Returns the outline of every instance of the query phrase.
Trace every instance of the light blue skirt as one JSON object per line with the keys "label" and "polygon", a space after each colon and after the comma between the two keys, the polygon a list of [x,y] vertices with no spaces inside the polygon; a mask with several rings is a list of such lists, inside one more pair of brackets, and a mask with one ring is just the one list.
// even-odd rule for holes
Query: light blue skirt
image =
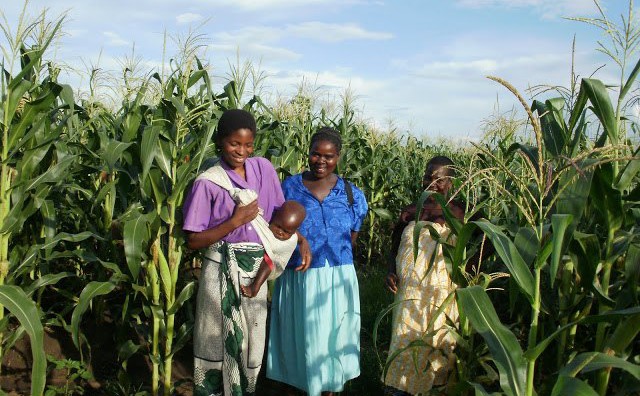
{"label": "light blue skirt", "polygon": [[359,376],[360,329],[361,325],[359,291],[354,265],[345,265],[332,267],[328,265],[322,268],[311,268],[302,274],[289,268],[276,280],[272,300],[267,363],[267,377],[293,386],[307,392],[309,396],[318,396],[322,391],[341,392],[346,381]]}

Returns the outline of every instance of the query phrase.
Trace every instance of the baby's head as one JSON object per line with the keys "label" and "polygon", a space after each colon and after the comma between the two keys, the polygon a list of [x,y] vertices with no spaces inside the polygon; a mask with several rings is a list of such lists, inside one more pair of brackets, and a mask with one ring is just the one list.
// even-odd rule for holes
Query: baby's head
{"label": "baby's head", "polygon": [[305,208],[300,203],[290,200],[284,202],[280,208],[274,212],[273,216],[269,225],[269,228],[277,239],[282,240],[288,240],[293,235],[304,220],[306,215]]}

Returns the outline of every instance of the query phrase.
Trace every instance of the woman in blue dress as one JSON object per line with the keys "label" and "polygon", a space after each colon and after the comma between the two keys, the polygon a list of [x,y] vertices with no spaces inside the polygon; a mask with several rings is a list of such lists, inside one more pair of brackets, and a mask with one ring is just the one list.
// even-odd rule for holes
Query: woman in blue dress
{"label": "woman in blue dress", "polygon": [[286,270],[277,280],[273,291],[267,366],[267,377],[290,385],[306,392],[309,396],[328,395],[342,391],[344,384],[360,374],[359,352],[360,348],[360,308],[358,284],[353,263],[353,247],[368,207],[363,192],[334,173],[340,157],[342,143],[339,133],[334,129],[325,127],[318,130],[311,139],[307,171],[287,178],[282,185],[285,199],[298,201],[305,207],[307,216],[298,231],[308,240],[312,254],[311,263],[302,263],[298,250],[293,255]]}

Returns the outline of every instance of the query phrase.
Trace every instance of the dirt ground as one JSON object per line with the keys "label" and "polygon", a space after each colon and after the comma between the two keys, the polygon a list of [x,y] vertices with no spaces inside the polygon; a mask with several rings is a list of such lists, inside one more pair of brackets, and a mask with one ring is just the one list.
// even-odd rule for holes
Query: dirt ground
{"label": "dirt ground", "polygon": [[[109,325],[104,323],[95,328],[85,332],[89,342],[92,346],[91,351],[84,356],[88,368],[92,373],[94,378],[83,383],[85,395],[101,395],[107,393],[104,387],[109,381],[114,382],[119,368],[117,361],[116,349],[110,336],[113,330]],[[2,364],[2,373],[0,377],[0,386],[2,390],[10,395],[30,395],[30,383],[32,359],[29,339],[26,334],[10,350],[6,351]],[[80,361],[80,355],[67,332],[59,328],[45,330],[44,343],[46,354],[52,356],[57,360],[70,359]],[[190,396],[192,392],[192,360],[190,346],[175,354],[172,372],[173,380],[185,382],[176,391],[176,395]],[[129,361],[127,369],[130,378],[139,380],[151,378],[149,361],[140,354],[136,354]],[[67,384],[67,371],[63,369],[52,369],[48,372],[47,385],[61,387]],[[54,366],[50,362],[48,367]]]}
{"label": "dirt ground", "polygon": [[[117,361],[117,352],[111,336],[114,329],[107,322],[84,331],[89,343],[92,347],[90,354],[84,356],[88,367],[94,378],[84,383],[84,395],[103,395],[112,393],[106,391],[105,386],[109,381],[114,382],[119,368]],[[26,333],[10,350],[6,351],[2,364],[2,373],[0,377],[0,389],[11,396],[24,395],[30,395],[30,382],[32,359],[29,339]],[[194,393],[192,380],[193,366],[192,344],[188,344],[175,355],[173,360],[172,375],[174,384],[180,384],[176,387],[174,395],[179,396],[190,396]],[[80,360],[80,355],[67,332],[59,328],[45,330],[44,342],[46,354],[54,357],[58,360],[67,359]],[[129,360],[127,368],[128,377],[133,380],[144,380],[148,381],[151,377],[151,366],[148,360],[139,353],[135,355]],[[258,383],[259,395],[269,396],[273,395],[282,396],[284,389],[284,385],[268,380],[262,372]],[[47,385],[62,387],[67,383],[66,370],[59,370],[53,369],[48,374]],[[148,385],[142,389],[148,389]]]}

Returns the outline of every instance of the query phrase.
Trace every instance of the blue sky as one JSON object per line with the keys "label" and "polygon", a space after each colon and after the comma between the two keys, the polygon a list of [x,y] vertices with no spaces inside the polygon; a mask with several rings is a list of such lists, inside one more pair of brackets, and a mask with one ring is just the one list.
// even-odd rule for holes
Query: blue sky
{"label": "blue sky", "polygon": [[[434,138],[443,137],[459,140],[477,139],[481,135],[483,122],[497,110],[505,113],[516,106],[512,94],[484,76],[494,75],[509,81],[522,93],[530,86],[540,84],[569,85],[572,41],[576,36],[575,72],[586,77],[602,66],[594,76],[614,85],[619,78],[616,65],[596,50],[598,40],[607,41],[601,30],[587,24],[568,20],[563,17],[598,17],[593,0],[186,0],[113,0],[109,1],[33,0],[28,3],[29,14],[35,15],[47,7],[52,17],[66,11],[68,16],[63,29],[66,33],[50,56],[74,69],[85,71],[88,64],[116,72],[124,56],[130,55],[135,45],[135,54],[143,60],[142,68],[152,70],[161,64],[165,31],[171,37],[183,37],[191,30],[202,34],[214,80],[221,85],[238,53],[241,60],[249,60],[267,76],[261,93],[268,100],[290,96],[304,82],[323,98],[339,98],[347,88],[355,95],[358,116],[383,131],[393,127],[399,132]],[[625,0],[599,0],[611,20],[619,24],[622,13],[626,16],[629,2]],[[0,9],[14,30],[23,1],[5,1]],[[64,75],[74,86],[83,86],[82,73]],[[168,55],[174,54],[174,43],[169,41]]]}

